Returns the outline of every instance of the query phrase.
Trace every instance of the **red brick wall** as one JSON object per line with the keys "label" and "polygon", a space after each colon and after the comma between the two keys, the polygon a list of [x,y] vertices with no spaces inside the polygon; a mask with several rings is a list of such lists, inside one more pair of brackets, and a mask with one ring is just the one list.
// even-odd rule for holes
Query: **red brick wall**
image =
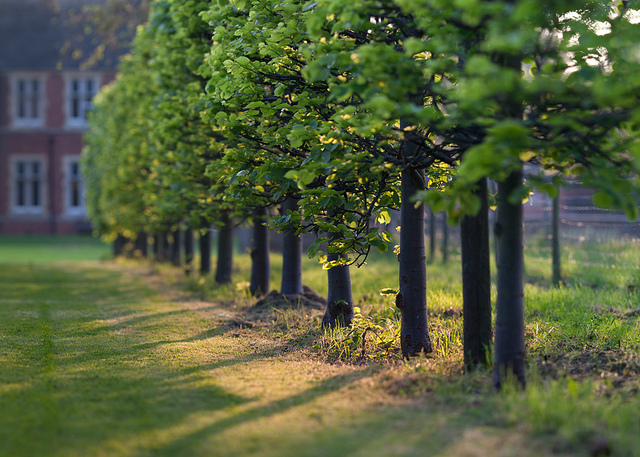
{"label": "red brick wall", "polygon": [[9,81],[5,74],[0,74],[0,128],[9,125],[9,112],[10,108],[9,89]]}
{"label": "red brick wall", "polygon": [[65,93],[65,87],[63,77],[58,73],[47,75],[47,79],[45,84],[46,88],[46,107],[45,111],[46,115],[45,125],[48,127],[57,128],[63,127],[65,122],[64,115]]}

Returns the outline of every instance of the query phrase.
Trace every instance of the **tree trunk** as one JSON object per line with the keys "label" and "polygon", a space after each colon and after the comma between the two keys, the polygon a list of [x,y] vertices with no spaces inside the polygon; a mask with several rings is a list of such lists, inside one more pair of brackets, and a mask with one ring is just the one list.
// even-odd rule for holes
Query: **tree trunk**
{"label": "tree trunk", "polygon": [[447,213],[443,213],[442,232],[443,232],[442,249],[442,262],[447,264],[448,260],[448,255],[449,233],[449,229],[447,217]]}
{"label": "tree trunk", "polygon": [[426,256],[424,230],[425,211],[422,204],[416,205],[411,199],[418,192],[425,189],[424,171],[408,168],[402,171],[401,184],[401,220],[399,268],[399,292],[396,298],[396,304],[401,311],[401,347],[404,358],[408,358],[419,354],[432,352],[432,346],[428,332],[426,298]]}
{"label": "tree trunk", "polygon": [[215,279],[216,283],[221,284],[226,284],[231,283],[232,276],[233,256],[233,234],[234,222],[228,213],[224,213],[222,217],[223,226],[219,229],[218,238],[218,252]]}
{"label": "tree trunk", "polygon": [[464,358],[465,367],[469,371],[474,369],[478,366],[488,366],[492,335],[491,308],[490,251],[488,212],[487,183],[486,178],[479,181],[475,192],[481,201],[481,208],[477,215],[464,217],[461,222],[461,246],[463,293],[463,336]]}
{"label": "tree trunk", "polygon": [[259,208],[254,211],[254,218],[252,247],[251,254],[252,261],[250,285],[250,293],[255,296],[263,295],[269,292],[270,284],[270,264],[269,241],[269,231],[267,227],[267,207]]}
{"label": "tree trunk", "polygon": [[[302,265],[301,261],[302,251],[302,239],[300,235],[295,234],[295,230],[288,230],[283,233],[283,256],[281,286],[281,293],[286,296],[289,295],[303,294],[302,279]],[[282,203],[282,211],[284,215],[288,211],[297,211],[298,207],[296,200],[290,197]]]}
{"label": "tree trunk", "polygon": [[146,259],[148,255],[148,245],[147,234],[144,232],[139,232],[136,238],[135,245],[135,256]]}
{"label": "tree trunk", "polygon": [[200,274],[204,275],[211,272],[211,230],[207,229],[201,236],[199,241],[200,253]]}
{"label": "tree trunk", "polygon": [[173,231],[172,235],[171,252],[171,262],[176,266],[181,266],[181,230],[178,228],[177,230]]}
{"label": "tree trunk", "polygon": [[513,203],[509,202],[509,196],[522,185],[522,169],[512,172],[503,182],[498,182],[498,215],[495,229],[498,243],[497,256],[497,293],[494,368],[494,385],[498,390],[505,380],[511,378],[517,379],[523,387],[525,384],[524,295],[523,275],[524,271],[523,254],[523,226],[522,205],[520,201]]}
{"label": "tree trunk", "polygon": [[561,265],[559,233],[560,218],[559,215],[560,210],[559,199],[559,194],[553,198],[552,207],[552,234],[551,238],[552,242],[552,284],[556,287],[560,285],[561,277]]}
{"label": "tree trunk", "polygon": [[163,234],[164,241],[163,246],[164,244],[164,253],[163,255],[164,261],[168,262],[171,261],[172,257],[172,247],[169,241],[170,236],[172,232],[167,232]]}
{"label": "tree trunk", "polygon": [[193,230],[190,228],[186,228],[183,233],[184,239],[184,243],[185,267],[184,265],[185,272],[188,276],[192,272],[193,268],[194,247],[194,243]]}
{"label": "tree trunk", "polygon": [[167,261],[167,241],[165,233],[159,233],[156,237],[156,261],[161,263]]}
{"label": "tree trunk", "polygon": [[[349,266],[344,265],[335,266],[327,270],[328,288],[327,307],[323,319],[323,326],[334,327],[338,325],[349,326],[353,318],[354,314],[351,283]],[[344,257],[337,253],[328,253],[327,258],[328,261],[334,261]],[[344,236],[339,232],[331,233],[331,238],[336,241]]]}
{"label": "tree trunk", "polygon": [[434,212],[429,208],[429,234],[430,238],[429,243],[429,252],[428,263],[433,263],[435,259],[436,249],[436,217]]}
{"label": "tree trunk", "polygon": [[124,247],[126,242],[126,238],[125,237],[121,235],[117,235],[116,239],[114,240],[112,244],[113,254],[114,257],[118,257],[123,255]]}

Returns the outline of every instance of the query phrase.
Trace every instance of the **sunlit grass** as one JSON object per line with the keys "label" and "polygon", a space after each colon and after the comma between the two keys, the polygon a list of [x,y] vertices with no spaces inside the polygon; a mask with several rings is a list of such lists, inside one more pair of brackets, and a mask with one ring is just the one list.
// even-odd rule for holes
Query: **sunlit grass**
{"label": "sunlit grass", "polygon": [[[582,281],[587,276],[599,277],[589,266],[566,271],[566,286],[549,287],[550,268],[544,243],[527,247],[526,326],[528,385],[525,392],[507,388],[503,393],[492,392],[490,372],[463,373],[460,262],[454,255],[446,266],[437,261],[428,267],[428,312],[434,354],[404,362],[398,354],[399,314],[392,297],[380,295],[380,288],[397,287],[397,261],[393,255],[375,254],[362,269],[352,269],[355,303],[361,309],[360,327],[322,332],[318,312],[299,309],[279,310],[253,328],[241,327],[256,300],[247,294],[250,260],[246,254],[237,255],[232,285],[216,286],[212,277],[186,276],[180,268],[137,261],[101,264],[14,263],[0,268],[0,456],[216,456],[437,455],[593,455],[598,446],[617,456],[639,455],[640,359],[639,294],[631,285],[638,244],[613,243],[602,249],[628,255],[621,280]],[[326,295],[326,272],[313,260],[304,263],[304,283]],[[272,288],[279,289],[280,256],[273,254]],[[189,289],[175,301],[164,295],[166,289]],[[162,274],[163,281],[147,286],[152,271]],[[536,261],[539,274],[529,275]],[[597,260],[600,251],[593,250],[590,259]]]}

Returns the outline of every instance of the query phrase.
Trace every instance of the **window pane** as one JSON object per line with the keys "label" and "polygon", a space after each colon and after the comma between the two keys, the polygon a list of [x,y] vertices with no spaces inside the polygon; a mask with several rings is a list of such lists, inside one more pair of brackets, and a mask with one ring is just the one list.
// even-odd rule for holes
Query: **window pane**
{"label": "window pane", "polygon": [[30,95],[31,99],[31,117],[35,119],[39,117],[38,102],[38,90],[39,86],[37,80],[32,80],[32,91]]}
{"label": "window pane", "polygon": [[40,187],[40,183],[38,179],[32,181],[32,196],[31,194],[32,202],[32,206],[36,207],[40,205],[40,197],[39,193]]}
{"label": "window pane", "polygon": [[19,178],[16,182],[16,197],[17,201],[16,202],[17,206],[21,206],[19,207],[25,206],[25,184],[24,180],[20,179]]}
{"label": "window pane", "polygon": [[18,110],[17,114],[20,119],[26,117],[26,109],[27,104],[26,89],[26,82],[23,80],[18,81],[17,106],[17,110]]}
{"label": "window pane", "polygon": [[70,206],[75,208],[80,206],[80,185],[79,181],[75,180],[71,183],[71,193],[70,198],[71,196]]}

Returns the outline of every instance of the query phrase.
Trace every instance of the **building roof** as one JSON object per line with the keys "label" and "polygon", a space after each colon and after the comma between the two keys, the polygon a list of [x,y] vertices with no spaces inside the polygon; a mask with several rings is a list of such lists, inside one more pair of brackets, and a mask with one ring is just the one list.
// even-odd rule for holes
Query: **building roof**
{"label": "building roof", "polygon": [[122,43],[107,45],[100,51],[106,39],[93,31],[94,25],[88,20],[82,9],[84,5],[106,4],[109,0],[0,0],[0,70],[29,71],[58,70],[111,70],[116,68],[119,56],[127,49]]}

